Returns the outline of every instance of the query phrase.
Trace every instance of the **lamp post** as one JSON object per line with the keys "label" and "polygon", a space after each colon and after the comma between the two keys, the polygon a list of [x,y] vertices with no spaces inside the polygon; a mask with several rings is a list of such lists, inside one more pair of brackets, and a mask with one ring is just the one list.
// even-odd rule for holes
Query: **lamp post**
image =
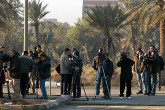
{"label": "lamp post", "polygon": [[24,51],[27,50],[28,50],[28,0],[25,0],[24,4],[25,2],[24,13]]}

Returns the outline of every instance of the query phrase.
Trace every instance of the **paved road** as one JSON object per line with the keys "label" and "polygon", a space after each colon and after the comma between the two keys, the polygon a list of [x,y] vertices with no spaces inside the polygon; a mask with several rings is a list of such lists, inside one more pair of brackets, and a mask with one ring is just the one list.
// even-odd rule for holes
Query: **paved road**
{"label": "paved road", "polygon": [[66,105],[64,106],[60,106],[55,108],[49,109],[52,110],[165,110],[165,106],[108,106],[98,105],[100,106],[94,105],[86,105],[84,106],[85,105],[81,106],[77,105],[79,106]]}

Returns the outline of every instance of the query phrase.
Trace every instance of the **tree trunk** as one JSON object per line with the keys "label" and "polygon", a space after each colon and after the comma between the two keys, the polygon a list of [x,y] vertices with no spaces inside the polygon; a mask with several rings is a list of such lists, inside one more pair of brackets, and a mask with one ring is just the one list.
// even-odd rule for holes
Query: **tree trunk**
{"label": "tree trunk", "polygon": [[111,45],[112,42],[109,42],[110,38],[110,32],[108,31],[107,30],[104,34],[105,40],[105,44],[102,45],[104,45],[105,51],[106,53],[110,53]]}
{"label": "tree trunk", "polygon": [[39,29],[39,24],[37,23],[35,23],[35,34],[37,41],[37,45],[39,45],[39,30],[38,27]]}
{"label": "tree trunk", "polygon": [[133,46],[133,53],[135,56],[136,48],[137,48],[136,45],[136,41],[137,29],[133,27],[131,27],[132,35],[131,41]]}
{"label": "tree trunk", "polygon": [[160,22],[160,54],[163,58],[165,61],[165,19],[161,21]]}

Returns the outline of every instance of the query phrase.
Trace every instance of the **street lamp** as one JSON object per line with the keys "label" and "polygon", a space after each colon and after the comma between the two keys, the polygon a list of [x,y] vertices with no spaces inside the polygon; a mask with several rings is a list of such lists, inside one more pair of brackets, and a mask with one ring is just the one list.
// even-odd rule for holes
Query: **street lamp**
{"label": "street lamp", "polygon": [[25,0],[24,4],[25,2],[24,13],[24,51],[27,50],[28,50],[28,0]]}

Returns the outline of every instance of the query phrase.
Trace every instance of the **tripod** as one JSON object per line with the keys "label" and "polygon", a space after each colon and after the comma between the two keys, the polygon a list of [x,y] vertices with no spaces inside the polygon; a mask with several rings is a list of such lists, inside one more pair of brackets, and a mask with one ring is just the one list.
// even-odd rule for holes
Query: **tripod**
{"label": "tripod", "polygon": [[[74,89],[77,89],[75,88],[76,87],[77,76],[80,78],[79,80],[80,80],[80,89],[82,85],[87,102],[90,99],[88,99],[87,95],[85,90],[84,85],[81,79],[80,72],[77,70],[74,71],[74,73],[73,73],[73,86],[72,86],[72,91],[71,91],[71,94],[74,91]],[[76,98],[73,96],[73,101]],[[80,91],[82,91],[80,90]],[[74,95],[74,94],[73,94]]]}
{"label": "tripod", "polygon": [[[108,90],[109,99],[111,100],[111,93],[110,93],[110,90],[108,86],[107,80],[106,77],[103,66],[100,66],[98,67],[98,71],[100,73],[102,71],[105,79],[106,85]],[[93,100],[96,99],[96,87],[95,87],[94,97]],[[97,86],[97,85],[96,85]]]}

